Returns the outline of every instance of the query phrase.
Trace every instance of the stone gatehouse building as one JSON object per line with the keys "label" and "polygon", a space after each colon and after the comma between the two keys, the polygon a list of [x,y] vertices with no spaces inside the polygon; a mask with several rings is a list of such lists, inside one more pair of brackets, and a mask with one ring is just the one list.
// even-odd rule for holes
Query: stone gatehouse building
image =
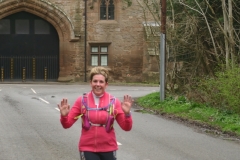
{"label": "stone gatehouse building", "polygon": [[88,72],[94,66],[100,65],[109,69],[110,73],[110,81],[129,82],[157,81],[158,77],[158,62],[157,55],[150,54],[146,41],[146,34],[144,26],[144,18],[137,1],[107,0],[6,0],[0,0],[0,50],[1,80],[7,79],[22,79],[26,80],[51,79],[59,81],[88,81]]}

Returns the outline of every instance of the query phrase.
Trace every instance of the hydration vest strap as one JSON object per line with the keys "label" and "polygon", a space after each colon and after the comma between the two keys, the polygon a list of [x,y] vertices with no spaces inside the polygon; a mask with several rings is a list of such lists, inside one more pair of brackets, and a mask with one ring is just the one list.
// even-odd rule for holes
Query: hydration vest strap
{"label": "hydration vest strap", "polygon": [[99,124],[95,124],[90,122],[91,126],[104,127],[107,125]]}
{"label": "hydration vest strap", "polygon": [[84,105],[87,111],[96,110],[102,111],[101,110],[109,111],[110,115],[114,114],[113,104],[115,103],[115,97],[111,97],[110,100],[111,100],[109,104],[107,106],[100,108],[92,108],[88,107],[88,106],[85,100],[83,99],[87,99],[88,94],[87,97],[85,93],[82,98],[82,105]]}
{"label": "hydration vest strap", "polygon": [[[110,98],[110,102],[107,106],[100,108],[90,108],[87,104],[87,99],[89,94],[84,94],[82,97],[82,103],[81,112],[82,114],[78,116],[77,115],[74,119],[82,118],[82,127],[87,130],[89,130],[91,126],[104,127],[105,127],[106,131],[106,132],[110,132],[113,127],[114,120],[117,114],[118,113],[114,114],[115,109],[114,108],[115,101],[115,97],[114,97],[109,94]],[[108,117],[106,123],[107,124],[97,124],[91,123],[91,122],[88,117],[88,111],[90,111],[91,110],[104,111],[108,112]]]}

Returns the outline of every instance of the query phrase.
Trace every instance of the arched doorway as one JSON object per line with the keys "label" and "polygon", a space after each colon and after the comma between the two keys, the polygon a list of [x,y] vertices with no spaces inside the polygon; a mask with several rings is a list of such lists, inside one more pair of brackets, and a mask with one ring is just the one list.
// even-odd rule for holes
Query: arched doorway
{"label": "arched doorway", "polygon": [[59,75],[59,38],[57,32],[53,26],[49,23],[43,19],[27,12],[19,12],[4,18],[0,20],[0,57],[1,77],[5,80],[45,80],[56,81]]}

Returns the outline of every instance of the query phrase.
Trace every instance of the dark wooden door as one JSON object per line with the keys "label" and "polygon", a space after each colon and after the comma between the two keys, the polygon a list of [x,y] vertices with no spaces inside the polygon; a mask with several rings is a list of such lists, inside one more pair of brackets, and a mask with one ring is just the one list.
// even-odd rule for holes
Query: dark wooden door
{"label": "dark wooden door", "polygon": [[1,76],[6,80],[10,79],[13,80],[17,80],[25,78],[25,80],[57,80],[59,72],[59,40],[58,35],[54,27],[49,23],[43,19],[39,17],[29,13],[25,12],[18,12],[18,13],[11,15],[0,20],[0,58]]}

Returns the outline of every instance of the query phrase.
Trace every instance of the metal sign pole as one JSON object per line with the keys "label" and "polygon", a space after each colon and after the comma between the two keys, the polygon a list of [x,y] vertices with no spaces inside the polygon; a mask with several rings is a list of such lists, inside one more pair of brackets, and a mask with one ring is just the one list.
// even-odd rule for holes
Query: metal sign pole
{"label": "metal sign pole", "polygon": [[164,101],[165,97],[165,74],[166,67],[165,62],[165,54],[166,48],[165,50],[166,42],[166,34],[165,36],[166,30],[166,0],[160,0],[161,14],[160,12],[161,20],[161,29],[160,46],[160,77],[160,101]]}

